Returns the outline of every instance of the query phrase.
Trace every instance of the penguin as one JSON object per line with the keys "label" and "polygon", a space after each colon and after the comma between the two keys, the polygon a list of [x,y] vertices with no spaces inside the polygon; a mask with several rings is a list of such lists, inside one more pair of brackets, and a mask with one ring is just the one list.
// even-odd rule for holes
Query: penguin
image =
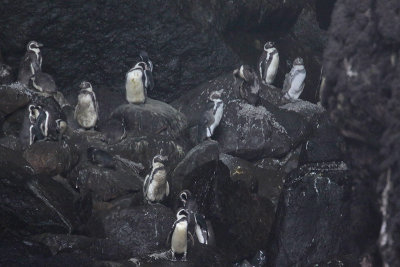
{"label": "penguin", "polygon": [[303,90],[305,85],[306,71],[304,65],[303,59],[299,57],[293,61],[293,66],[290,72],[285,75],[285,80],[283,86],[283,90],[284,98],[287,99],[298,99],[301,94]]}
{"label": "penguin", "polygon": [[195,224],[195,220],[194,216],[197,212],[198,214],[198,206],[192,194],[189,190],[185,189],[179,193],[179,199],[181,204],[180,206],[187,210],[189,215],[188,217],[188,221],[190,226],[189,229],[191,230],[193,229],[194,231]]}
{"label": "penguin", "polygon": [[40,47],[43,47],[43,44],[40,43],[35,41],[30,41],[27,45],[27,50],[22,60],[21,61],[18,74],[18,81],[23,84],[27,86],[29,85],[30,78],[36,73],[41,71],[42,61],[42,57],[40,49]]}
{"label": "penguin", "polygon": [[31,123],[29,130],[29,145],[32,145],[35,141],[45,140],[48,134],[49,113],[42,108],[42,106],[29,105],[28,109],[29,115],[29,119]]}
{"label": "penguin", "polygon": [[150,60],[148,55],[146,51],[141,51],[139,57],[140,55],[141,61],[146,63],[146,67],[145,69],[150,71],[151,73],[153,70],[153,64],[151,60]]}
{"label": "penguin", "polygon": [[97,123],[98,117],[98,103],[94,92],[91,83],[84,80],[80,85],[80,92],[78,96],[78,102],[75,108],[74,116],[76,120],[81,127],[85,129],[93,129]]}
{"label": "penguin", "polygon": [[36,72],[31,78],[32,84],[34,89],[35,88],[37,91],[51,93],[55,93],[57,90],[57,88],[54,80],[51,75],[38,71],[40,72]]}
{"label": "penguin", "polygon": [[145,84],[145,79],[144,70],[142,66],[140,65],[134,65],[136,66],[132,68],[127,72],[126,77],[126,82],[125,86],[126,92],[126,100],[130,103],[137,104],[141,104],[145,103],[147,95]]}
{"label": "penguin", "polygon": [[259,65],[258,63],[261,80],[263,84],[270,85],[273,83],[276,76],[279,64],[279,55],[278,51],[275,47],[275,43],[273,42],[267,42],[264,46],[264,50],[262,54],[259,59]]}
{"label": "penguin", "polygon": [[236,83],[237,80],[241,81],[239,85],[238,90],[236,90],[236,96],[246,100],[250,105],[256,105],[259,100],[260,83],[258,77],[256,73],[250,66],[246,65],[242,65],[239,69],[234,70],[233,75]]}
{"label": "penguin", "polygon": [[199,143],[206,139],[211,137],[213,135],[216,128],[219,124],[222,118],[224,104],[221,98],[221,93],[222,95],[223,90],[218,91],[214,91],[210,94],[209,98],[212,102],[206,105],[206,109],[202,117],[198,126],[198,141]]}
{"label": "penguin", "polygon": [[208,245],[209,239],[208,228],[206,220],[204,215],[202,214],[197,213],[194,215],[195,221],[195,233],[199,242],[199,243],[203,244]]}
{"label": "penguin", "polygon": [[90,162],[101,167],[106,168],[112,169],[116,169],[116,163],[112,155],[111,155],[107,152],[103,150],[92,147],[87,148],[87,157]]}
{"label": "penguin", "polygon": [[186,261],[187,250],[188,246],[188,237],[191,237],[193,243],[193,238],[188,231],[188,212],[184,209],[180,209],[177,213],[177,218],[173,225],[168,237],[167,243],[170,243],[172,260],[176,261],[178,256],[180,256],[182,261]]}
{"label": "penguin", "polygon": [[169,184],[167,180],[167,172],[163,163],[169,158],[165,157],[167,156],[157,155],[153,158],[152,165],[152,169],[150,173],[146,177],[144,181],[143,190],[144,199],[149,203],[162,202],[169,194]]}

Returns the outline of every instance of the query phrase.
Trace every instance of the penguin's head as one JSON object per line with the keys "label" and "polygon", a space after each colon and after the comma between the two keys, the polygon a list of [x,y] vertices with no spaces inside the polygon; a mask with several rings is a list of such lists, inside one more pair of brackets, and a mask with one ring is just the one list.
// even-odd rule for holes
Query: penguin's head
{"label": "penguin's head", "polygon": [[79,86],[80,89],[82,90],[86,90],[93,91],[93,89],[91,83],[86,81],[82,81]]}
{"label": "penguin's head", "polygon": [[56,128],[57,132],[62,134],[65,133],[65,132],[67,128],[67,122],[63,121],[65,120],[57,119],[56,122]]}
{"label": "penguin's head", "polygon": [[152,163],[154,166],[157,163],[163,163],[167,161],[168,159],[168,157],[167,156],[163,156],[159,154],[159,155],[154,156]]}
{"label": "penguin's head", "polygon": [[146,63],[142,61],[140,62],[139,62],[134,66],[134,70],[136,68],[141,68],[139,69],[145,70],[146,68]]}
{"label": "penguin's head", "polygon": [[304,65],[304,62],[302,58],[300,57],[296,58],[293,62],[293,66],[298,65]]}
{"label": "penguin's head", "polygon": [[145,62],[149,60],[149,57],[146,51],[141,51],[139,55],[141,59],[141,60]]}
{"label": "penguin's head", "polygon": [[275,43],[271,41],[267,42],[266,42],[264,46],[264,50],[266,50],[274,47],[275,45]]}
{"label": "penguin's head", "polygon": [[211,92],[210,96],[209,97],[210,100],[216,102],[222,102],[221,97],[223,90],[218,90],[220,91],[215,91]]}
{"label": "penguin's head", "polygon": [[40,43],[35,41],[30,41],[27,45],[27,50],[31,50],[32,51],[36,49],[36,50],[40,48],[41,47],[43,47],[43,44]]}
{"label": "penguin's head", "polygon": [[178,220],[182,218],[187,218],[189,215],[188,211],[186,209],[180,208],[182,209],[179,209],[176,215],[177,219]]}
{"label": "penguin's head", "polygon": [[187,189],[182,191],[181,191],[179,195],[179,197],[180,201],[184,204],[182,205],[185,206],[186,202],[191,199],[192,193],[188,190]]}

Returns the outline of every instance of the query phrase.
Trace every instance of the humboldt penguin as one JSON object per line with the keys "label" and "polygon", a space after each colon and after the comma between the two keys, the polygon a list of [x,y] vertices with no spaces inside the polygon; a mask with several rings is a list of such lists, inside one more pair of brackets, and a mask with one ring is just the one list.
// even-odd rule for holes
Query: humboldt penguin
{"label": "humboldt penguin", "polygon": [[169,158],[161,155],[156,155],[153,159],[151,172],[146,176],[143,187],[143,193],[145,201],[149,203],[162,202],[169,194],[169,184],[167,180],[167,172],[163,163]]}
{"label": "humboldt penguin", "polygon": [[277,50],[274,46],[275,46],[274,42],[267,42],[264,46],[264,50],[262,54],[259,59],[259,65],[258,63],[261,80],[263,84],[271,85],[273,83],[276,76],[279,64],[279,54]]}
{"label": "humboldt penguin", "polygon": [[260,83],[258,77],[256,73],[250,66],[246,65],[242,65],[239,69],[234,70],[233,74],[235,81],[239,81],[240,83],[235,92],[236,96],[246,100],[250,105],[256,105],[259,100]]}
{"label": "humboldt penguin", "polygon": [[43,45],[42,44],[35,41],[30,41],[27,45],[27,50],[20,64],[18,76],[18,81],[26,86],[30,85],[29,84],[30,78],[36,73],[41,71],[42,61],[42,57],[40,49]]}
{"label": "humboldt penguin", "polygon": [[222,95],[223,90],[218,91],[214,91],[210,94],[209,99],[211,102],[207,104],[205,111],[199,123],[198,128],[198,141],[199,143],[205,140],[205,139],[209,139],[213,135],[216,128],[219,124],[222,118],[224,104],[221,98],[221,93]]}
{"label": "humboldt penguin", "polygon": [[187,250],[188,246],[188,237],[191,237],[193,243],[193,238],[188,231],[188,212],[184,209],[180,209],[177,213],[176,218],[177,218],[173,225],[167,240],[168,245],[170,243],[172,259],[175,262],[179,256],[182,261],[186,261]]}
{"label": "humboldt penguin", "polygon": [[75,108],[74,116],[76,120],[81,127],[85,129],[93,129],[97,123],[98,117],[98,103],[94,92],[91,83],[84,80],[80,85],[80,92],[78,96],[78,102]]}
{"label": "humboldt penguin", "polygon": [[290,72],[286,74],[285,79],[283,86],[283,90],[284,98],[289,99],[298,99],[301,94],[303,90],[305,85],[306,71],[304,65],[303,59],[299,57],[293,61],[293,66]]}
{"label": "humboldt penguin", "polygon": [[51,93],[55,93],[57,91],[57,87],[54,80],[51,75],[38,71],[31,77],[32,84],[35,89],[41,92]]}

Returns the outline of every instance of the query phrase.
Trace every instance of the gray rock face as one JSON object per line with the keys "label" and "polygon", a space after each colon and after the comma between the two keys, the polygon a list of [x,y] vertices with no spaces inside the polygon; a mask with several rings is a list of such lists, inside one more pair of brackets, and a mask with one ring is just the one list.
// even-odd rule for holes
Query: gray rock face
{"label": "gray rock face", "polygon": [[[234,93],[236,85],[231,74],[227,74],[205,83],[183,96],[171,104],[188,117],[189,125],[196,125],[203,110],[208,97],[211,91],[224,89],[222,97],[224,104],[224,113],[220,124],[216,130],[213,138],[219,142],[221,152],[243,158],[249,160],[254,160],[266,157],[278,157],[284,155],[301,142],[310,134],[316,119],[323,110],[308,102],[300,101],[296,104],[292,104],[288,107],[279,108],[269,103],[280,103],[280,95],[276,93],[264,93],[264,99],[261,105],[255,106],[248,104],[242,100],[235,99]],[[270,90],[270,87],[262,86],[261,92]]]}
{"label": "gray rock face", "polygon": [[12,113],[28,104],[30,100],[31,94],[29,90],[26,87],[19,83],[15,83],[10,85],[0,85],[0,111],[6,114],[6,115]]}
{"label": "gray rock face", "polygon": [[[80,223],[78,214],[75,208],[78,203],[73,194],[60,184],[47,177],[43,177],[39,178],[33,175],[33,168],[23,159],[21,154],[5,148],[0,147],[0,166],[2,171],[0,179],[1,203],[0,212],[2,216],[2,221],[5,226],[16,231],[23,233],[40,233],[44,232],[69,233],[77,228],[78,224]],[[84,205],[80,207],[84,210]]]}
{"label": "gray rock face", "polygon": [[70,146],[67,142],[62,142],[40,141],[42,142],[37,142],[30,146],[24,153],[24,157],[34,169],[36,174],[42,175],[53,176],[59,174],[65,173],[73,168],[77,163],[79,159],[79,155],[78,152],[74,146]]}
{"label": "gray rock face", "polygon": [[147,254],[162,250],[167,250],[165,244],[170,230],[175,220],[175,215],[171,210],[160,204],[155,204],[122,209],[116,208],[101,212],[93,217],[89,223],[92,236],[102,238],[108,238],[102,242],[113,242],[118,248],[118,254],[113,256],[119,258],[129,258],[137,256],[143,256]]}
{"label": "gray rock face", "polygon": [[120,106],[112,113],[112,117],[119,120],[124,120],[126,127],[130,134],[136,137],[154,135],[166,135],[175,138],[179,137],[186,128],[187,126],[187,122],[185,116],[176,110],[171,106],[163,102],[147,98],[146,103],[140,105],[132,104],[127,104]]}
{"label": "gray rock face", "polygon": [[[346,156],[354,167],[355,173],[355,185],[354,192],[363,202],[356,201],[353,206],[370,226],[365,225],[364,232],[377,234],[382,233],[380,239],[360,239],[357,246],[366,251],[368,246],[379,245],[383,262],[376,264],[394,266],[400,265],[400,237],[396,234],[400,226],[400,210],[398,206],[400,192],[399,175],[399,158],[398,153],[400,145],[398,136],[399,130],[399,86],[400,78],[398,74],[400,70],[398,47],[400,32],[400,15],[396,11],[400,6],[399,1],[365,1],[361,3],[355,1],[337,1],[333,12],[331,26],[329,31],[330,37],[324,53],[324,70],[326,74],[326,85],[322,93],[323,102],[346,141]],[[382,221],[375,214],[382,211]]]}
{"label": "gray rock face", "polygon": [[0,84],[9,84],[13,82],[14,78],[12,74],[12,70],[11,67],[5,64],[0,62]]}
{"label": "gray rock face", "polygon": [[80,192],[91,192],[95,201],[109,201],[128,194],[134,194],[141,193],[143,184],[141,178],[131,170],[124,168],[127,166],[120,164],[117,165],[116,170],[99,167],[84,161],[69,174],[70,183],[80,190]]}
{"label": "gray rock face", "polygon": [[355,249],[351,233],[352,229],[349,223],[351,215],[350,209],[351,181],[347,167],[342,161],[338,163],[306,165],[291,174],[285,183],[279,204],[274,227],[271,231],[272,240],[269,253],[271,266],[311,265],[333,258],[354,253]]}

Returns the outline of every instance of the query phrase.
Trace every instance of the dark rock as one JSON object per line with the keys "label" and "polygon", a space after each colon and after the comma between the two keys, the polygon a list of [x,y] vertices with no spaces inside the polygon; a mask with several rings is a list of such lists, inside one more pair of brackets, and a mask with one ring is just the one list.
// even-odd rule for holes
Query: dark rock
{"label": "dark rock", "polygon": [[[303,116],[303,109],[299,113],[284,109],[281,109],[271,104],[267,101],[263,105],[257,106],[250,105],[241,100],[236,99],[234,94],[235,86],[239,85],[234,83],[232,74],[226,74],[203,84],[183,96],[171,104],[188,116],[189,125],[196,125],[199,120],[198,116],[202,114],[206,100],[212,90],[223,89],[224,113],[220,124],[216,130],[213,138],[219,142],[221,152],[243,158],[249,160],[254,160],[266,157],[278,157],[283,156],[305,139],[311,132],[314,121],[307,118],[306,113]],[[269,90],[269,87],[263,86],[260,91]],[[317,108],[315,112],[320,112]],[[269,95],[273,98],[274,94]]]}
{"label": "dark rock", "polygon": [[137,176],[137,174],[128,169],[124,168],[124,165],[117,165],[115,170],[101,167],[85,161],[83,161],[75,168],[72,171],[68,176],[71,184],[80,189],[80,192],[92,192],[94,201],[109,201],[111,200],[127,194],[134,194],[141,193],[143,183],[141,178]]}
{"label": "dark rock", "polygon": [[305,265],[312,265],[334,257],[351,254],[355,249],[351,233],[352,229],[349,223],[351,215],[350,209],[351,193],[351,180],[346,166],[343,162],[326,164],[306,165],[292,173],[285,183],[279,204],[273,229],[271,231],[271,239],[269,255],[269,266],[290,266],[294,264]]}
{"label": "dark rock", "polygon": [[244,182],[239,180],[234,181],[230,178],[229,169],[220,161],[214,160],[203,163],[185,176],[182,182],[182,188],[189,189],[193,194],[199,207],[200,212],[204,214],[206,218],[210,220],[214,230],[216,241],[216,246],[225,252],[228,259],[232,262],[254,255],[258,247],[266,247],[267,239],[274,215],[274,209],[272,203],[267,199],[254,197]]}
{"label": "dark rock", "polygon": [[301,114],[306,120],[306,121],[311,123],[314,125],[318,126],[318,119],[325,114],[325,110],[322,106],[311,103],[307,101],[304,101],[300,99],[296,99],[298,100],[290,100],[290,102],[280,106],[280,109],[296,112],[297,114]]}
{"label": "dark rock", "polygon": [[[62,2],[58,3],[38,2],[34,5],[19,1],[3,3],[2,9],[7,11],[11,20],[1,20],[2,29],[1,48],[6,60],[13,66],[17,66],[25,51],[26,43],[34,37],[45,45],[42,49],[43,59],[43,70],[53,75],[65,95],[75,95],[75,89],[82,80],[91,81],[98,97],[101,101],[103,92],[122,98],[119,104],[124,102],[121,92],[125,82],[124,75],[139,59],[138,55],[141,50],[145,49],[155,65],[154,70],[155,89],[149,96],[165,100],[171,100],[193,86],[232,68],[239,61],[236,56],[215,32],[198,29],[194,24],[180,16],[177,3],[157,0],[156,2],[128,2],[122,3],[104,2],[102,6],[104,13],[97,12],[98,5],[90,2],[77,6]],[[82,26],[77,30],[60,32],[59,29],[72,29],[78,24]],[[135,41],[131,42],[134,35]]]}
{"label": "dark rock", "polygon": [[343,154],[340,147],[344,147],[344,141],[342,137],[339,133],[337,129],[330,121],[325,115],[319,122],[318,125],[310,139],[305,142],[302,146],[302,150],[300,156],[300,164],[321,162],[338,161],[344,160]]}
{"label": "dark rock", "polygon": [[[92,236],[106,239],[97,241],[91,249],[91,253],[98,254],[103,253],[103,259],[111,260],[125,258],[130,258],[138,256],[144,256],[154,252],[166,249],[165,244],[169,232],[175,220],[175,215],[167,208],[160,204],[156,204],[122,209],[116,208],[110,210],[102,211],[93,217],[89,223]],[[107,251],[106,247],[110,247],[112,249]]]}
{"label": "dark rock", "polygon": [[14,151],[21,151],[22,149],[21,145],[17,137],[10,135],[12,136],[5,136],[1,138],[0,139],[0,146],[2,146],[6,148],[10,149]]}
{"label": "dark rock", "polygon": [[192,172],[197,168],[202,166],[207,163],[212,162],[218,161],[219,157],[219,152],[218,143],[214,141],[205,141],[190,150],[186,155],[184,159],[179,163],[171,174],[169,180],[171,195],[172,199],[176,197],[178,193],[184,189],[184,180],[187,175]]}
{"label": "dark rock", "polygon": [[220,154],[220,160],[229,168],[230,172],[230,176],[233,181],[240,181],[244,183],[247,187],[250,192],[256,194],[261,197],[269,199],[273,203],[276,208],[278,202],[284,179],[286,175],[284,172],[277,170],[271,170],[260,168],[256,166],[252,163],[226,154]]}
{"label": "dark rock", "polygon": [[21,153],[15,152],[6,148],[0,147],[0,167],[2,171],[0,174],[0,179],[1,203],[0,212],[2,220],[2,225],[10,229],[13,229],[22,233],[41,233],[45,231],[59,233],[67,233],[76,229],[80,220],[75,209],[76,201],[73,194],[58,183],[47,177],[41,177],[40,179],[33,175],[33,169],[22,157]]}
{"label": "dark rock", "polygon": [[78,152],[76,151],[74,146],[72,146],[65,142],[60,142],[40,141],[42,142],[37,142],[30,146],[24,153],[24,157],[34,169],[36,174],[46,175],[51,176],[64,173],[70,170],[75,166],[78,161],[79,157]]}
{"label": "dark rock", "polygon": [[[394,0],[388,1],[365,1],[361,3],[354,1],[336,1],[329,32],[330,36],[324,55],[324,71],[326,75],[325,86],[322,90],[322,101],[346,142],[346,157],[354,168],[355,176],[354,186],[355,198],[354,209],[358,211],[358,216],[364,218],[364,226],[357,219],[357,226],[372,235],[364,236],[360,235],[356,246],[361,250],[365,250],[377,244],[377,239],[368,239],[380,234],[378,245],[381,251],[382,261],[381,265],[395,266],[400,265],[400,238],[397,233],[400,226],[398,200],[400,194],[399,175],[399,104],[399,87],[400,77],[396,74],[400,72],[399,55],[400,30],[399,26],[400,16],[397,11],[400,7],[400,3]],[[382,217],[377,216],[380,207]]]}
{"label": "dark rock", "polygon": [[5,64],[0,62],[0,84],[11,84],[14,80],[14,78],[12,74],[12,70],[11,67]]}
{"label": "dark rock", "polygon": [[45,233],[39,235],[31,236],[30,239],[42,244],[48,247],[52,254],[55,255],[59,253],[71,252],[78,253],[88,253],[91,245],[94,241],[94,239],[89,237],[76,235],[54,234]]}
{"label": "dark rock", "polygon": [[264,158],[255,162],[254,161],[254,165],[260,168],[265,169],[271,171],[282,172],[288,174],[299,166],[299,158],[301,150],[301,146],[297,148],[288,153],[285,157],[281,158]]}
{"label": "dark rock", "polygon": [[118,143],[123,140],[127,136],[127,132],[124,119],[123,121],[113,118],[111,118],[102,126],[100,131],[103,133],[105,142],[109,144],[114,144]]}
{"label": "dark rock", "polygon": [[187,127],[187,122],[185,116],[176,110],[171,106],[163,102],[147,98],[146,103],[141,105],[131,104],[126,104],[119,107],[112,113],[112,117],[124,122],[128,131],[135,137],[153,135],[167,135],[177,139]]}
{"label": "dark rock", "polygon": [[10,85],[0,85],[0,111],[7,115],[14,112],[19,109],[27,105],[30,101],[32,93],[26,87],[19,83],[14,83]]}

